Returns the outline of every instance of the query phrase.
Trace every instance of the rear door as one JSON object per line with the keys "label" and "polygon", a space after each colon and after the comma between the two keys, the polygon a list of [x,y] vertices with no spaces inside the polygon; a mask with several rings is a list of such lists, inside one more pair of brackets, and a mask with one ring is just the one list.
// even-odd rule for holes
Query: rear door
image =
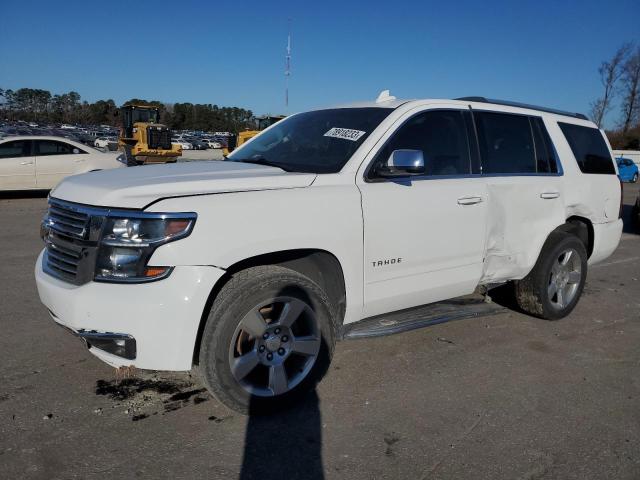
{"label": "rear door", "polygon": [[9,190],[32,189],[36,188],[35,173],[35,159],[31,154],[32,140],[15,140],[5,142],[0,144],[0,190]]}
{"label": "rear door", "polygon": [[488,206],[490,213],[487,228],[487,248],[482,283],[490,283],[525,276],[535,263],[541,248],[549,233],[559,225],[564,223],[564,200],[562,194],[562,173],[545,126],[541,117],[497,111],[473,109],[473,114],[477,132],[482,167],[482,175],[486,181],[488,192]]}
{"label": "rear door", "polygon": [[38,188],[47,189],[53,188],[64,178],[77,172],[82,170],[83,165],[89,157],[88,152],[72,144],[59,140],[35,140],[36,170],[36,181]]}

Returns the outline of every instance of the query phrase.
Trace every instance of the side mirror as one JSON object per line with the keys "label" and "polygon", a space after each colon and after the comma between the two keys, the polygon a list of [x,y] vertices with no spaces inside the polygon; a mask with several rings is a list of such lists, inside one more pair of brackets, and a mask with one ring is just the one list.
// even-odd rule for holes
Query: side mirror
{"label": "side mirror", "polygon": [[423,152],[420,150],[401,149],[393,151],[387,160],[386,164],[381,165],[376,169],[376,173],[380,176],[385,178],[410,176],[417,175],[424,175],[426,171]]}

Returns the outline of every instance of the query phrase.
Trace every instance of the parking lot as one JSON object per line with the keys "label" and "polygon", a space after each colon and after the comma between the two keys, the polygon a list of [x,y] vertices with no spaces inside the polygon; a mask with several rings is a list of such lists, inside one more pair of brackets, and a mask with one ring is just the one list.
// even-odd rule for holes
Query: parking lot
{"label": "parking lot", "polygon": [[270,417],[245,417],[225,409],[190,375],[157,376],[139,373],[118,383],[114,370],[94,358],[79,341],[55,325],[38,299],[32,270],[41,245],[38,226],[46,207],[45,195],[0,197],[0,258],[1,272],[0,317],[3,330],[0,345],[0,478],[195,478],[426,479],[437,478],[546,479],[640,479],[640,234],[628,221],[638,185],[625,184],[625,232],[616,254],[590,270],[583,298],[569,318],[556,322],[542,321],[508,309],[497,315],[457,321],[387,337],[339,342],[332,367],[315,394],[291,411]]}

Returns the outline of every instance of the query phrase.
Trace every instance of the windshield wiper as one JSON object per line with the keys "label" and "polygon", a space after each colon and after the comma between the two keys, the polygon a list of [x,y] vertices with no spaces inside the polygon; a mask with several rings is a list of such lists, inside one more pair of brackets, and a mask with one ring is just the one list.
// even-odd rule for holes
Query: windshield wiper
{"label": "windshield wiper", "polygon": [[261,156],[255,156],[248,159],[230,159],[231,161],[243,163],[248,163],[268,166],[272,166],[283,170],[288,172],[293,171],[275,162],[270,161],[265,158]]}

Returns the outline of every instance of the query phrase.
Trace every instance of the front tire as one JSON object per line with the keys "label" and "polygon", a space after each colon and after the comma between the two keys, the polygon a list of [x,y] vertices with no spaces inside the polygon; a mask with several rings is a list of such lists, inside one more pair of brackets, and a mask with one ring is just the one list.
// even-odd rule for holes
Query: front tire
{"label": "front tire", "polygon": [[544,319],[555,320],[565,317],[574,309],[584,288],[587,272],[587,255],[585,246],[580,239],[573,235],[560,232],[553,232],[548,238],[532,271],[523,279],[515,282],[515,290],[517,303],[521,309],[530,314]]}
{"label": "front tire", "polygon": [[278,266],[258,266],[235,273],[217,295],[209,314],[202,336],[199,359],[199,371],[208,390],[228,407],[241,413],[263,413],[283,408],[314,387],[328,369],[335,343],[335,326],[327,296],[319,286],[298,272]]}

